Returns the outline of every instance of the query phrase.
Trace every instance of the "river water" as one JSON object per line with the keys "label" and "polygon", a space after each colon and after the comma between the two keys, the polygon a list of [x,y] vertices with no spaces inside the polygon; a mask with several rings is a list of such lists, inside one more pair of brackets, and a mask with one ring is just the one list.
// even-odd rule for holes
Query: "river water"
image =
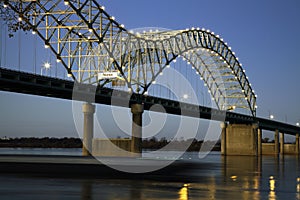
{"label": "river water", "polygon": [[[263,199],[274,200],[278,199],[291,200],[295,199],[300,200],[300,158],[296,156],[264,156],[260,158],[244,156],[236,156],[222,157],[219,152],[213,152],[204,158],[200,159],[197,152],[188,152],[183,155],[182,160],[186,159],[194,162],[198,165],[189,171],[186,171],[182,180],[168,181],[162,178],[157,180],[153,179],[143,179],[137,180],[125,179],[77,178],[43,177],[24,175],[4,174],[0,174],[0,199],[23,199],[27,200],[38,199],[75,199],[86,200],[90,199],[109,200],[130,200],[134,199],[151,200],[157,199],[174,200],[202,199],[213,200],[217,199],[234,200],[248,200]],[[28,154],[59,155],[81,155],[81,149],[8,149],[0,149],[0,154]],[[167,152],[160,156],[166,158],[173,155]]]}

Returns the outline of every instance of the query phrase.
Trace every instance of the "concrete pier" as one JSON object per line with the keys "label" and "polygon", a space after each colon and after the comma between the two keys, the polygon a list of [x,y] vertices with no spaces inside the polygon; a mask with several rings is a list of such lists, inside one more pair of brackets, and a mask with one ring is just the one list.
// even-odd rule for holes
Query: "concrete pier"
{"label": "concrete pier", "polygon": [[262,148],[262,154],[265,155],[273,155],[278,156],[279,152],[282,155],[299,155],[299,134],[296,134],[296,139],[294,144],[285,144],[285,138],[284,140],[285,135],[284,133],[280,133],[279,135],[279,131],[275,131],[275,142],[273,143],[263,143]]}
{"label": "concrete pier", "polygon": [[93,130],[94,124],[93,120],[95,111],[95,105],[93,105],[90,103],[84,103],[82,109],[82,110],[84,114],[84,118],[83,133],[83,140],[82,155],[85,156],[90,156],[92,151]]}
{"label": "concrete pier", "polygon": [[262,154],[262,129],[258,128],[257,133],[258,147],[258,156],[261,156]]}
{"label": "concrete pier", "polygon": [[299,134],[296,134],[295,144],[285,144],[285,133],[275,129],[274,136],[274,143],[262,143],[262,129],[256,124],[231,124],[221,123],[221,155],[245,155],[250,156],[273,155],[278,156],[279,154],[284,155],[286,154],[291,155],[299,155],[300,151],[300,141]]}
{"label": "concrete pier", "polygon": [[299,143],[299,134],[296,134],[296,139],[295,143],[296,147],[296,154],[299,155],[300,148]]}
{"label": "concrete pier", "polygon": [[284,141],[284,133],[280,133],[280,154],[282,154],[283,156],[284,152],[284,145],[285,147],[284,143],[285,139]]}
{"label": "concrete pier", "polygon": [[[223,155],[240,155],[257,156],[258,154],[258,146],[257,131],[258,127],[257,124],[228,124],[226,129],[226,133],[224,139],[227,140],[222,143],[226,142],[225,148],[223,153],[226,153]],[[222,131],[223,133],[223,128]]]}
{"label": "concrete pier", "polygon": [[131,105],[132,119],[132,133],[131,148],[131,152],[139,154],[138,157],[141,157],[142,151],[142,117],[144,110],[144,108],[142,104],[133,104]]}
{"label": "concrete pier", "polygon": [[275,155],[278,155],[279,153],[279,130],[277,130],[276,129],[274,138],[275,144]]}
{"label": "concrete pier", "polygon": [[227,124],[223,122],[223,123],[220,124],[221,128],[221,155],[226,155],[226,132]]}
{"label": "concrete pier", "polygon": [[103,139],[95,138],[94,140],[93,138],[92,150],[93,148],[92,154],[93,156],[116,157],[131,157],[131,140],[129,139]]}

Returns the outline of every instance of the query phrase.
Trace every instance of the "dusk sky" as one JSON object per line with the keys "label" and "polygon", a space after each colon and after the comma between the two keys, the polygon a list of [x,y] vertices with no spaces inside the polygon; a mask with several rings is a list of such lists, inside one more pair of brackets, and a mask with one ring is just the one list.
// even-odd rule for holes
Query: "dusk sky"
{"label": "dusk sky", "polygon": [[[270,112],[277,121],[286,121],[292,124],[300,123],[300,65],[299,61],[300,53],[300,22],[300,0],[254,0],[250,1],[232,0],[211,0],[207,1],[195,0],[176,1],[172,0],[154,0],[150,1],[138,0],[104,0],[99,2],[106,7],[106,11],[115,17],[118,22],[124,24],[127,29],[147,27],[158,27],[176,30],[197,27],[209,29],[222,37],[236,54],[242,64],[257,95],[258,105],[257,116],[268,118]],[[4,92],[0,92],[0,137],[6,136],[10,137],[46,135],[51,137],[76,136],[72,114],[71,104],[69,101],[29,96]],[[18,32],[13,39],[6,39],[2,28],[1,39],[1,66],[8,67],[18,65],[16,57],[12,52],[16,53],[18,42]],[[21,34],[22,51],[26,52],[26,38],[31,38],[31,34],[25,35]],[[99,116],[107,110],[108,106],[101,106]],[[4,43],[6,43],[6,56],[4,59]],[[38,38],[41,51],[44,51],[42,44]],[[172,131],[171,127],[166,131]],[[26,60],[23,55],[22,60]]]}

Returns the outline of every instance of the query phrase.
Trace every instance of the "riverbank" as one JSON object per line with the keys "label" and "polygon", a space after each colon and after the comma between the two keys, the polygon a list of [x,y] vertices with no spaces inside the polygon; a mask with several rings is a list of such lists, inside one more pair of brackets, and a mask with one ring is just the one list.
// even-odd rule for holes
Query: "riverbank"
{"label": "riverbank", "polygon": [[[82,140],[79,138],[51,138],[47,137],[41,138],[35,138],[31,137],[29,138],[10,138],[0,139],[0,148],[82,148]],[[186,151],[199,151],[204,143],[202,140],[190,139],[187,140],[178,140],[172,141],[173,148],[167,148],[170,150],[185,150],[188,145],[189,147]],[[159,140],[153,137],[154,138],[143,140],[142,145],[143,150],[157,150],[162,148],[170,143],[170,141],[164,138]],[[210,141],[204,142],[208,146],[213,146],[212,151],[220,151],[220,142]]]}
{"label": "riverbank", "polygon": [[35,138],[32,137],[28,138],[11,138],[1,139],[0,142],[0,148],[82,148],[82,142],[80,138],[51,138],[47,137],[41,138]]}

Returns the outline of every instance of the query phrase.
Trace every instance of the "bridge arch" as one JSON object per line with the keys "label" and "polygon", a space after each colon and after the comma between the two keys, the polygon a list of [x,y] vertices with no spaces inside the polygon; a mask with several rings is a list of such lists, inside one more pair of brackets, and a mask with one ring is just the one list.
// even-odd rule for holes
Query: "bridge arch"
{"label": "bridge arch", "polygon": [[[188,30],[155,32],[145,33],[136,33],[136,36],[140,39],[130,40],[131,45],[137,48],[127,52],[124,57],[135,58],[133,61],[122,59],[127,66],[123,69],[124,78],[131,89],[135,85],[136,92],[140,92],[139,87],[143,88],[141,93],[145,93],[151,85],[165,68],[169,67],[170,63],[180,57],[187,61],[196,71],[199,76],[204,82],[220,110],[226,110],[233,107],[250,110],[252,115],[255,115],[256,107],[256,96],[246,74],[234,53],[228,45],[218,36],[208,30],[202,29],[193,29]],[[128,79],[130,71],[138,71],[134,78]],[[148,70],[144,68],[151,68],[151,74],[141,73]],[[115,54],[114,58],[122,57],[119,54]],[[134,79],[143,81],[134,82]]]}
{"label": "bridge arch", "polygon": [[[93,84],[100,84],[97,75],[100,70],[118,70],[121,76],[125,81],[130,89],[140,93],[146,92],[157,76],[177,58],[181,56],[189,62],[206,84],[219,109],[227,109],[233,106],[248,110],[252,115],[256,116],[256,96],[242,66],[231,49],[219,36],[208,30],[196,28],[174,31],[157,31],[137,33],[126,30],[123,25],[117,22],[114,17],[108,14],[103,7],[95,0],[84,0],[80,1],[66,0],[23,1],[17,2],[4,1],[4,5],[7,6],[17,14],[18,20],[27,23],[32,29],[45,43],[45,47],[49,48],[57,56],[57,61],[62,63],[68,73],[75,81]],[[105,85],[110,81],[104,80],[101,85]]]}

